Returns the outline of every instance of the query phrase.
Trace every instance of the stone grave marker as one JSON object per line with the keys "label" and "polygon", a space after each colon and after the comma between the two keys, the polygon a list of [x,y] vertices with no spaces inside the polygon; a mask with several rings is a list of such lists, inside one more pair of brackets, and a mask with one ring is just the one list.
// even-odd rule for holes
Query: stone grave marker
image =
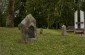
{"label": "stone grave marker", "polygon": [[41,28],[40,30],[40,34],[43,34],[43,29]]}
{"label": "stone grave marker", "polygon": [[66,26],[64,24],[62,27],[62,33],[63,37],[65,35],[67,35],[67,33]]}
{"label": "stone grave marker", "polygon": [[27,42],[33,40],[31,39],[35,39],[36,26],[36,21],[34,17],[30,14],[26,16],[21,22],[18,26],[21,33],[21,37],[23,42]]}

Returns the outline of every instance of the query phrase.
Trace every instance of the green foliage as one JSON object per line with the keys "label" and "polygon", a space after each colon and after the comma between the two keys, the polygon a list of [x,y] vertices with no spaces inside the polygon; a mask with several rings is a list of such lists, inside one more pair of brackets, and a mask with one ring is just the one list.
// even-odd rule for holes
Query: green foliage
{"label": "green foliage", "polygon": [[26,9],[25,8],[26,4],[26,0],[16,0],[15,3],[15,12],[14,17],[15,15],[14,21],[14,25],[17,26],[18,26],[18,25],[21,21],[21,20],[25,18],[26,14]]}
{"label": "green foliage", "polygon": [[[20,23],[22,19],[24,19],[25,16],[31,13],[35,18],[37,21],[37,27],[50,28],[58,28],[62,25],[65,24],[67,26],[73,26],[74,22],[74,15],[75,9],[76,11],[79,7],[79,4],[81,4],[80,9],[84,11],[85,11],[85,2],[80,2],[80,0],[79,1],[75,0],[76,1],[72,0],[15,0],[14,16],[16,16],[14,19],[14,25],[16,26]],[[0,9],[3,10],[6,14],[6,10],[5,12],[8,3],[6,2],[9,0],[3,0],[4,2],[3,4],[3,2],[1,3],[5,6],[1,6],[4,7]]]}
{"label": "green foliage", "polygon": [[0,27],[5,27],[6,25],[6,12],[7,4],[7,0],[0,0]]}
{"label": "green foliage", "polygon": [[83,11],[84,10],[85,12],[85,2],[83,2],[81,7]]}
{"label": "green foliage", "polygon": [[70,33],[66,36],[61,36],[61,34],[60,30],[56,30],[44,29],[44,34],[39,34],[39,30],[38,28],[36,39],[34,42],[26,44],[22,43],[17,43],[19,42],[17,41],[21,39],[19,34],[19,30],[16,28],[10,28],[12,29],[8,28],[0,28],[0,54],[3,55],[85,55],[85,37],[83,36],[76,35],[72,33]]}
{"label": "green foliage", "polygon": [[[65,0],[46,0],[40,1],[42,0],[35,0],[37,1],[33,0],[29,0],[28,2],[27,0],[27,4],[26,8],[28,12],[26,13],[30,14],[29,13],[33,14],[37,21],[38,21],[38,25],[37,23],[38,27],[43,27],[45,24],[45,27],[51,28],[55,26],[57,27],[58,25],[54,25],[59,23],[59,25],[59,27],[61,23],[66,24],[68,26],[69,25],[73,25],[74,18],[73,20],[74,14],[73,16],[74,12],[74,7],[75,9],[74,4],[72,0],[71,1]],[[40,26],[41,25],[43,26]]]}

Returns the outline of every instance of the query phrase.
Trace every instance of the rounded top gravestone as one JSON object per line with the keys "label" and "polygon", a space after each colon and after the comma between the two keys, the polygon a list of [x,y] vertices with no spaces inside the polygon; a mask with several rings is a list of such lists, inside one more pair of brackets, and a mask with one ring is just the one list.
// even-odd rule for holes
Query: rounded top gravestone
{"label": "rounded top gravestone", "polygon": [[64,24],[62,27],[62,35],[67,35],[67,33],[66,26]]}

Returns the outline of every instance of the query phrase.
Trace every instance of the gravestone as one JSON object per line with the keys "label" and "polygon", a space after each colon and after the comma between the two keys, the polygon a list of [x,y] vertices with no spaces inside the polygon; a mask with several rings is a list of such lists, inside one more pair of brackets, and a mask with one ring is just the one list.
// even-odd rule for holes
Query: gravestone
{"label": "gravestone", "polygon": [[43,29],[41,28],[40,30],[40,34],[43,34]]}
{"label": "gravestone", "polygon": [[[85,28],[85,21],[84,21],[84,11],[80,10],[79,12],[80,12],[80,15],[78,16],[78,11],[75,11],[75,13],[74,13],[74,27],[75,29],[84,29]],[[80,19],[79,18],[80,18]],[[78,20],[79,19],[79,20]],[[80,27],[80,28],[79,27]]]}
{"label": "gravestone", "polygon": [[63,37],[65,35],[67,35],[66,26],[64,24],[62,27],[62,33]]}
{"label": "gravestone", "polygon": [[19,29],[21,33],[21,37],[23,41],[23,42],[27,42],[30,41],[35,38],[36,26],[36,21],[34,17],[30,14],[26,16],[21,22],[18,27],[19,27]]}
{"label": "gravestone", "polygon": [[74,16],[74,25],[75,31],[73,31],[77,34],[85,34],[85,21],[84,17],[85,19],[84,15],[84,11],[80,10],[81,11],[75,11]]}

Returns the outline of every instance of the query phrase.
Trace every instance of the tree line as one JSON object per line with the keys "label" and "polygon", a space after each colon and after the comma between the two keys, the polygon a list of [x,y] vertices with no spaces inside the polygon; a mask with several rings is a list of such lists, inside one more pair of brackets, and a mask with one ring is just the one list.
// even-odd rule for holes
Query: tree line
{"label": "tree line", "polygon": [[37,27],[48,28],[60,28],[64,23],[66,26],[70,26],[68,25],[73,26],[74,24],[74,12],[78,9],[79,5],[80,4],[81,4],[80,9],[84,11],[85,11],[85,1],[83,0],[0,0],[0,27],[17,27],[19,23],[23,20],[26,15],[31,14],[34,16],[37,22]]}

